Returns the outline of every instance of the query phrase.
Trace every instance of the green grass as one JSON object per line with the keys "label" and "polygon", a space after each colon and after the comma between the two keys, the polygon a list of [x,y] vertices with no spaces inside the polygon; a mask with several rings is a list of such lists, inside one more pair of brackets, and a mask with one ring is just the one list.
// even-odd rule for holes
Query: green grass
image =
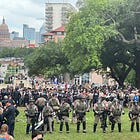
{"label": "green grass", "polygon": [[[126,108],[125,115],[122,115],[122,132],[120,133],[118,132],[117,125],[115,127],[115,131],[112,133],[110,133],[110,125],[108,125],[107,131],[106,133],[102,133],[102,129],[100,128],[100,124],[98,124],[97,132],[95,133],[92,132],[93,128],[93,120],[94,122],[93,111],[87,112],[87,133],[85,134],[82,133],[82,126],[81,124],[81,129],[80,133],[76,133],[76,124],[73,124],[69,123],[70,125],[70,132],[68,135],[65,131],[65,127],[64,125],[63,131],[64,132],[60,134],[59,131],[59,125],[58,123],[57,125],[55,121],[55,131],[51,134],[47,133],[44,135],[44,140],[130,140],[136,140],[140,139],[140,133],[136,132],[136,129],[134,129],[134,133],[130,132],[130,123],[131,123],[129,119],[127,110]],[[27,135],[25,134],[26,124],[26,118],[23,112],[24,108],[19,108],[20,112],[20,115],[16,118],[20,121],[16,122],[15,129],[15,139],[18,140],[31,140],[31,134]]]}

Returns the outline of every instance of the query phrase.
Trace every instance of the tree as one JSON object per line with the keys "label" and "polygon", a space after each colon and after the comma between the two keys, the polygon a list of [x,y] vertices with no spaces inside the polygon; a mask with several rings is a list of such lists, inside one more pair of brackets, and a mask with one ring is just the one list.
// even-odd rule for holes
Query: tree
{"label": "tree", "polygon": [[103,46],[104,41],[115,34],[112,23],[105,25],[106,21],[106,16],[104,15],[104,11],[108,9],[108,5],[107,0],[81,0],[83,1],[79,1],[81,6],[80,7],[79,12],[74,14],[71,18],[67,26],[66,27],[66,36],[64,40],[65,41],[64,50],[64,51],[70,62],[69,67],[71,73],[75,74],[79,74],[87,72],[89,72],[91,69],[96,68],[101,64],[99,60],[100,48],[104,47]]}
{"label": "tree", "polygon": [[68,61],[64,54],[62,50],[62,44],[61,42],[57,43],[53,42],[49,42],[48,44],[44,45],[39,48],[37,48],[35,52],[34,51],[31,55],[26,58],[25,63],[26,65],[29,69],[29,75],[34,75],[45,74],[50,77],[54,75],[57,76],[61,74],[65,73],[67,67],[66,66],[68,62]]}
{"label": "tree", "polygon": [[102,63],[103,67],[109,67],[110,69],[110,73],[109,77],[110,76],[116,80],[121,87],[124,87],[124,82],[127,76],[131,70],[132,69],[130,65],[131,63],[131,58],[128,52],[127,51],[127,47],[123,44],[120,42],[118,42],[112,39],[109,39],[105,44],[104,42],[104,46],[102,50],[100,58]]}
{"label": "tree", "polygon": [[[127,76],[129,70],[130,71],[132,69],[135,71],[136,75],[135,83],[137,88],[140,88],[140,71],[139,73],[140,65],[139,61],[140,59],[140,23],[139,25],[140,17],[140,1],[138,0],[132,1],[128,0],[122,1],[116,0],[116,2],[121,2],[116,5],[115,3],[116,8],[115,9],[116,13],[112,12],[115,10],[113,8],[109,8],[111,9],[109,13],[107,15],[111,16],[110,17],[110,20],[108,20],[109,23],[107,24],[110,24],[110,22],[114,23],[117,33],[116,37],[115,38],[111,38],[111,40],[108,40],[108,46],[106,46],[106,52],[107,50],[109,55],[112,54],[110,50],[113,49],[117,49],[115,50],[114,54],[116,54],[120,57],[117,57],[117,62],[116,59],[116,55],[112,56],[113,57],[112,61],[110,57],[107,57],[105,61],[106,61],[105,64],[106,62],[111,60],[112,64],[112,65],[109,64],[110,69],[112,70],[115,64],[118,70],[118,68],[124,70],[120,67],[119,66],[121,65],[116,65],[119,63],[124,66],[126,67],[125,72],[121,71],[124,73],[126,72],[126,74],[121,74],[123,75],[123,79],[122,82],[123,82],[125,78],[124,75]],[[116,41],[116,44],[112,44],[112,39],[115,43]],[[114,74],[118,73],[118,71],[114,71]],[[117,48],[114,46],[118,43]],[[112,49],[107,49],[107,47],[112,47],[110,48]],[[111,7],[113,7],[114,1],[113,2],[113,3]],[[121,54],[118,52],[122,52]]]}

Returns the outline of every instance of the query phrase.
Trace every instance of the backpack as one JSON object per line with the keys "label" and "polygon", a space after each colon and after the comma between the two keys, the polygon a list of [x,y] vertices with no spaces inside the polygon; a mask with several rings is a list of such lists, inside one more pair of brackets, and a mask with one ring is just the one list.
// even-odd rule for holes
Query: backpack
{"label": "backpack", "polygon": [[32,117],[35,116],[36,111],[35,106],[36,105],[31,105],[29,106],[28,107],[28,111],[27,109],[28,113],[28,116]]}

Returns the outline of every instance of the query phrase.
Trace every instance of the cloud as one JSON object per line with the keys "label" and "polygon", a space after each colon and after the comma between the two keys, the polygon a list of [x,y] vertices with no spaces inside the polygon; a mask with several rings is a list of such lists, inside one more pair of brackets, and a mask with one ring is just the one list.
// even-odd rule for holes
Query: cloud
{"label": "cloud", "polygon": [[[3,17],[3,15],[6,20],[6,24],[8,25],[10,32],[15,31],[20,31],[20,35],[22,35],[22,32],[23,24],[28,24],[30,28],[31,27],[36,28],[37,31],[41,26],[43,24],[44,20],[37,20],[41,18],[44,19],[45,19],[45,3],[49,1],[47,0],[4,0],[0,0],[0,24],[2,21]],[[51,2],[56,2],[60,1],[62,2],[64,0],[48,0]],[[65,0],[66,3],[66,1],[73,2],[78,0]]]}

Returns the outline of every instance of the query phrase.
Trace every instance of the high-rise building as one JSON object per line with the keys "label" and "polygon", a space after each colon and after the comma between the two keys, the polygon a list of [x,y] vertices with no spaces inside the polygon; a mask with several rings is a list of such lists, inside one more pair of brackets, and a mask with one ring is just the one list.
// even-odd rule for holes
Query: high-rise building
{"label": "high-rise building", "polygon": [[69,19],[67,14],[71,12],[75,12],[76,10],[74,6],[73,6],[69,3],[48,3],[50,2],[46,3],[45,8],[45,18],[46,28],[46,32],[49,32],[57,28],[65,25],[68,21],[68,19]]}
{"label": "high-rise building", "polygon": [[29,26],[25,24],[23,24],[23,36],[26,40],[31,41],[31,40],[35,40],[35,28],[29,28]]}
{"label": "high-rise building", "polygon": [[44,22],[39,31],[40,34],[39,39],[39,43],[43,43],[44,42],[44,38],[43,34],[45,33],[45,24]]}
{"label": "high-rise building", "polygon": [[30,28],[27,24],[23,24],[23,36],[28,42],[28,47],[35,47],[36,42],[35,41],[36,38],[35,37],[36,35],[35,28]]}

